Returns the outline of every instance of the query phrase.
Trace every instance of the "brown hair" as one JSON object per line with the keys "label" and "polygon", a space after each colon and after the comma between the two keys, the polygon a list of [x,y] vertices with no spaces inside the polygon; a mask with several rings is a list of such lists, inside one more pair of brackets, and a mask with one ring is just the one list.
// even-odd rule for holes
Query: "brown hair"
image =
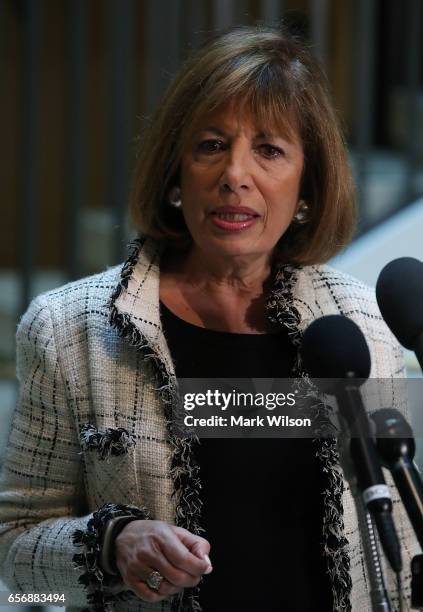
{"label": "brown hair", "polygon": [[276,257],[285,262],[308,264],[325,262],[347,244],[355,226],[355,193],[344,141],[329,94],[325,76],[304,44],[286,31],[274,28],[253,26],[235,28],[212,39],[191,56],[171,84],[145,133],[133,183],[130,206],[133,219],[138,230],[174,248],[186,247],[192,242],[181,212],[168,204],[168,194],[171,187],[178,184],[181,155],[196,124],[209,113],[233,101],[247,106],[261,126],[276,125],[291,133],[293,129],[299,134],[304,150],[304,167],[299,196],[306,200],[309,208],[307,224],[293,222],[278,243]]}

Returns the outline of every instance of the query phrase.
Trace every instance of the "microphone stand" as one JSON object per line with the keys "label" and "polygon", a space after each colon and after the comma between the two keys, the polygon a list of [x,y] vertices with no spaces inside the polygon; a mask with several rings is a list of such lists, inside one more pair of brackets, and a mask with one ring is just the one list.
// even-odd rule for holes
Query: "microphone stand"
{"label": "microphone stand", "polygon": [[370,594],[372,606],[374,612],[392,612],[392,608],[385,585],[379,550],[374,524],[370,512],[366,510],[360,496],[357,510],[359,517],[359,524],[361,521],[361,531],[363,542],[363,547],[365,551],[370,585]]}
{"label": "microphone stand", "polygon": [[373,612],[392,612],[392,608],[386,588],[384,578],[381,562],[379,546],[376,534],[375,526],[370,512],[365,508],[362,496],[355,486],[351,488],[354,497],[362,540],[368,573],[370,588],[370,595]]}
{"label": "microphone stand", "polygon": [[[376,447],[384,466],[390,470],[395,483],[421,548],[423,550],[423,484],[419,474],[413,462],[415,451],[415,441],[411,427],[400,413],[393,409],[380,409],[373,414],[371,418],[376,426]],[[413,609],[423,610],[423,554],[414,555],[411,564],[411,601]]]}
{"label": "microphone stand", "polygon": [[339,438],[339,447],[344,474],[350,485],[356,508],[359,528],[361,536],[368,575],[370,587],[370,597],[373,612],[394,612],[386,589],[380,555],[379,544],[376,536],[376,532],[374,523],[370,513],[366,508],[360,491],[357,486],[357,481],[349,450],[347,447],[345,438]]}

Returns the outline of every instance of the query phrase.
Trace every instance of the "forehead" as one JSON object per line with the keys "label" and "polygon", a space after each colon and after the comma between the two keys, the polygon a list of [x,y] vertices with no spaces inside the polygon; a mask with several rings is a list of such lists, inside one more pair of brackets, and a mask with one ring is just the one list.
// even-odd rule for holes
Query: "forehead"
{"label": "forehead", "polygon": [[264,108],[260,111],[253,109],[249,103],[233,100],[228,103],[220,107],[195,118],[191,135],[212,127],[224,130],[230,132],[245,129],[256,134],[262,134],[268,136],[276,136],[281,137],[291,142],[301,143],[301,139],[295,118],[293,112],[275,112]]}

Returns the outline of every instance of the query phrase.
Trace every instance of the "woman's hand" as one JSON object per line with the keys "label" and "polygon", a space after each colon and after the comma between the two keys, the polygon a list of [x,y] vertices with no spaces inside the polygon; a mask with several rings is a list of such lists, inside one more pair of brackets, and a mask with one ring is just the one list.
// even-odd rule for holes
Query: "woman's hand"
{"label": "woman's hand", "polygon": [[[127,524],[115,540],[115,555],[117,567],[125,584],[143,600],[154,603],[162,600],[181,591],[185,587],[192,587],[198,584],[202,575],[210,573],[212,569],[208,555],[210,550],[210,545],[206,539],[195,535],[183,528],[174,526],[162,521],[150,520],[135,520]],[[158,571],[164,578],[158,590],[152,590],[145,582],[153,570]]]}

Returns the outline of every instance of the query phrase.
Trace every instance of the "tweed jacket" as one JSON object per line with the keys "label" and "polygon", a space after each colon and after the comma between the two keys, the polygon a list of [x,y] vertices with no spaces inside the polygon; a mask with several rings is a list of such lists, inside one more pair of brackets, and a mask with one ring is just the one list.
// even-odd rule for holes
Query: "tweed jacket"
{"label": "tweed jacket", "polygon": [[[159,249],[151,239],[136,241],[124,267],[116,267],[36,297],[22,319],[17,332],[19,399],[12,421],[0,487],[0,565],[2,578],[12,592],[65,594],[67,610],[165,611],[175,610],[200,610],[195,589],[159,604],[145,603],[123,587],[122,583],[103,574],[98,564],[98,540],[104,522],[110,517],[129,512],[141,518],[161,519],[199,533],[201,528],[200,495],[201,475],[192,457],[192,440],[174,438],[169,425],[171,404],[175,396],[175,375],[172,361],[162,329],[159,312]],[[284,265],[278,269],[268,307],[269,319],[288,328],[292,342],[299,347],[304,329],[321,315],[341,313],[354,320],[362,329],[370,345],[373,377],[385,378],[383,405],[405,410],[401,395],[395,392],[394,380],[403,376],[402,351],[379,315],[372,290],[325,265],[298,267]],[[335,612],[365,612],[371,610],[367,575],[354,500],[348,482],[344,479],[335,439],[316,440],[316,452],[325,475],[322,549],[331,579]],[[411,528],[394,489],[393,499],[396,524],[403,547],[405,595],[409,598],[410,558],[418,552]],[[393,574],[386,569],[387,584],[395,609],[398,605]],[[296,371],[302,372],[299,357]]]}

